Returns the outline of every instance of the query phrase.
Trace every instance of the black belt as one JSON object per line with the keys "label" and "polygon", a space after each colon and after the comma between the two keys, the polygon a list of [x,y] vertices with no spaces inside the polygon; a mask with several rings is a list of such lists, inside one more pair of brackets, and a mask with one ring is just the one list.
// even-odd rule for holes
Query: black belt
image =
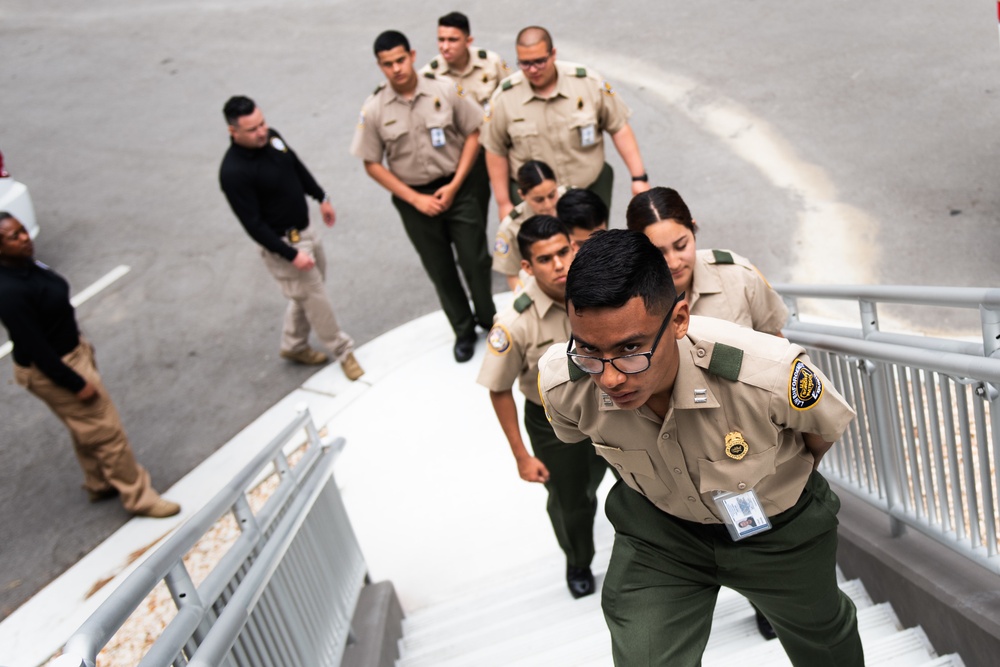
{"label": "black belt", "polygon": [[455,174],[453,172],[452,174],[438,178],[426,184],[410,186],[415,189],[420,190],[427,189],[436,190],[450,183],[453,179]]}

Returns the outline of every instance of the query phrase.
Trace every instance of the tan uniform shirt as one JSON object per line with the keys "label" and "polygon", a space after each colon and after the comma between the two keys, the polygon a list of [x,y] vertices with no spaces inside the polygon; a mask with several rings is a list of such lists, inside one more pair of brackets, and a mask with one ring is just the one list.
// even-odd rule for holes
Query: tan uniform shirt
{"label": "tan uniform shirt", "polygon": [[532,277],[526,281],[523,292],[510,307],[499,313],[488,335],[488,349],[477,382],[493,391],[499,392],[511,389],[515,380],[520,378],[520,388],[526,399],[541,406],[538,390],[538,361],[552,343],[562,342],[564,348],[570,334],[569,319],[563,304],[555,302],[540,289]]}
{"label": "tan uniform shirt", "polygon": [[441,56],[437,56],[419,70],[419,75],[434,78],[442,77],[453,81],[460,86],[466,95],[476,101],[488,111],[490,98],[502,80],[511,74],[506,62],[495,52],[484,49],[469,49],[470,60],[463,72],[454,70]]}
{"label": "tan uniform shirt", "polygon": [[[395,92],[391,86],[383,84],[365,101],[351,147],[351,154],[368,162],[381,163],[385,156],[388,169],[408,186],[424,185],[455,172],[467,136],[479,128],[483,117],[482,110],[473,102],[459,93],[454,83],[419,77],[413,100],[407,100]],[[435,136],[443,144],[435,147]]]}
{"label": "tan uniform shirt", "polygon": [[[517,235],[523,223],[532,216],[527,202],[522,201],[500,222],[494,244],[492,270],[505,275],[518,275],[521,269],[521,256],[517,242]],[[562,196],[569,188],[560,185],[557,189],[558,197]]]}
{"label": "tan uniform shirt", "polygon": [[493,96],[490,111],[483,128],[482,142],[487,151],[509,159],[511,179],[523,163],[531,159],[542,160],[554,169],[558,182],[587,187],[597,179],[605,161],[603,132],[616,133],[627,124],[630,111],[611,86],[593,71],[575,64],[557,61],[558,77],[556,90],[549,99],[537,97],[521,71],[517,72],[503,81]]}
{"label": "tan uniform shirt", "polygon": [[692,314],[723,319],[766,333],[778,334],[787,321],[788,311],[779,294],[773,290],[756,268],[745,258],[735,253],[723,250],[699,250],[693,274],[692,286],[687,295],[687,300]]}
{"label": "tan uniform shirt", "polygon": [[[680,364],[667,414],[662,420],[646,406],[630,411],[620,410],[583,372],[571,373],[564,346],[554,346],[541,358],[539,383],[546,412],[559,439],[571,443],[590,436],[599,454],[617,469],[626,483],[665,512],[685,520],[709,524],[722,523],[711,495],[717,489],[739,493],[754,488],[765,512],[771,517],[795,505],[813,468],[814,458],[804,445],[802,433],[816,433],[828,442],[837,441],[855,414],[825,376],[817,370],[800,346],[717,319],[693,316],[686,337],[678,341]],[[726,454],[726,435],[732,432],[740,432],[750,449],[740,461]]]}

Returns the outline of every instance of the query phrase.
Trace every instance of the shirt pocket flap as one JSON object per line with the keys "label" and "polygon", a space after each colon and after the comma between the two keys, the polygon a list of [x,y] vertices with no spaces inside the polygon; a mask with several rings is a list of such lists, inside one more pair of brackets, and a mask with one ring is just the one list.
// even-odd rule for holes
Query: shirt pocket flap
{"label": "shirt pocket flap", "polygon": [[450,111],[440,110],[427,115],[426,120],[426,126],[428,129],[433,128],[443,128],[450,127],[453,123],[453,116]]}
{"label": "shirt pocket flap", "polygon": [[622,450],[618,448],[605,446],[594,442],[594,446],[598,454],[607,460],[616,470],[644,476],[651,479],[656,478],[652,463],[647,453],[643,450]]}
{"label": "shirt pocket flap", "polygon": [[596,119],[593,114],[586,112],[574,112],[570,118],[569,123],[570,128],[575,129],[591,126],[597,127],[598,124]]}
{"label": "shirt pocket flap", "polygon": [[510,123],[508,131],[511,137],[520,137],[535,136],[539,134],[537,125],[534,121],[523,120],[525,121],[514,122]]}
{"label": "shirt pocket flap", "polygon": [[698,460],[700,480],[699,489],[702,494],[718,490],[730,491],[738,493],[754,488],[761,479],[776,472],[775,459],[778,447],[774,446],[758,454],[749,454],[742,459],[738,460],[727,457],[718,461],[703,459]]}
{"label": "shirt pocket flap", "polygon": [[408,133],[409,129],[406,123],[395,122],[391,122],[387,124],[384,124],[380,133],[384,141],[389,142],[394,142]]}

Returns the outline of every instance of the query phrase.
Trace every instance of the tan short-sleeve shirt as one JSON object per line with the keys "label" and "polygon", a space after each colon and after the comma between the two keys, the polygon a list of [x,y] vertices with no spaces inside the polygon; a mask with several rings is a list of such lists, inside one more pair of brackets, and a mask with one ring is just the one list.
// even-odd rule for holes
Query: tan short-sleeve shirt
{"label": "tan short-sleeve shirt", "polygon": [[[518,275],[521,269],[521,256],[517,242],[517,235],[523,223],[532,216],[527,202],[522,201],[499,224],[493,247],[493,257],[492,270],[503,275]],[[557,196],[561,197],[569,188],[562,186],[557,186]]]}
{"label": "tan short-sleeve shirt", "polygon": [[[662,420],[646,406],[635,410],[619,410],[588,376],[571,372],[564,346],[554,346],[541,358],[539,383],[546,412],[558,437],[567,443],[591,437],[597,450],[619,473],[628,486],[647,497],[658,508],[681,519],[707,524],[722,523],[711,494],[720,489],[739,493],[754,488],[766,513],[771,517],[795,505],[815,463],[801,435],[813,432],[829,442],[837,441],[854,417],[854,412],[798,345],[717,319],[692,316],[687,336],[679,341],[680,364],[667,414]],[[738,431],[749,447],[744,457],[738,460],[726,454],[726,435]]]}
{"label": "tan short-sleeve shirt", "polygon": [[569,339],[570,327],[564,304],[555,302],[540,289],[532,277],[526,281],[523,293],[510,306],[499,314],[487,337],[487,351],[477,382],[491,390],[499,392],[511,389],[515,380],[520,379],[519,386],[526,399],[537,405],[541,404],[538,392],[538,361],[551,344],[561,342],[564,346]]}
{"label": "tan short-sleeve shirt", "polygon": [[351,154],[368,162],[381,163],[385,157],[388,169],[407,185],[418,186],[454,174],[467,136],[481,127],[483,111],[471,100],[459,93],[454,83],[419,77],[413,99],[408,100],[396,93],[390,85],[383,84],[364,103],[351,147]]}
{"label": "tan short-sleeve shirt", "polygon": [[488,110],[490,98],[502,80],[512,73],[505,61],[495,52],[484,49],[469,49],[470,60],[463,72],[454,70],[441,56],[437,56],[419,70],[419,74],[433,78],[439,77],[449,79],[460,85],[465,94]]}
{"label": "tan short-sleeve shirt", "polygon": [[490,112],[483,127],[482,142],[487,151],[508,158],[512,179],[523,163],[531,159],[543,160],[553,168],[558,182],[586,188],[596,181],[604,164],[604,132],[615,134],[627,124],[630,111],[610,84],[588,68],[557,60],[558,76],[556,89],[551,98],[537,97],[522,72],[518,71],[503,81],[492,97]]}
{"label": "tan short-sleeve shirt", "polygon": [[779,334],[788,317],[787,308],[780,296],[767,282],[756,268],[746,258],[726,250],[699,250],[693,275],[692,286],[687,295],[687,300],[692,314],[723,319],[766,333]]}

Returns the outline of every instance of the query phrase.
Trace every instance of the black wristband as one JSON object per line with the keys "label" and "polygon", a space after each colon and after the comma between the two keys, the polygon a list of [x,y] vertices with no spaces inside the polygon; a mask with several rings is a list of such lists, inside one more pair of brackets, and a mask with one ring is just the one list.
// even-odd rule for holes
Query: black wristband
{"label": "black wristband", "polygon": [[642,181],[643,182],[648,182],[649,180],[648,174],[644,172],[644,173],[638,176],[632,176],[631,179],[634,182]]}

